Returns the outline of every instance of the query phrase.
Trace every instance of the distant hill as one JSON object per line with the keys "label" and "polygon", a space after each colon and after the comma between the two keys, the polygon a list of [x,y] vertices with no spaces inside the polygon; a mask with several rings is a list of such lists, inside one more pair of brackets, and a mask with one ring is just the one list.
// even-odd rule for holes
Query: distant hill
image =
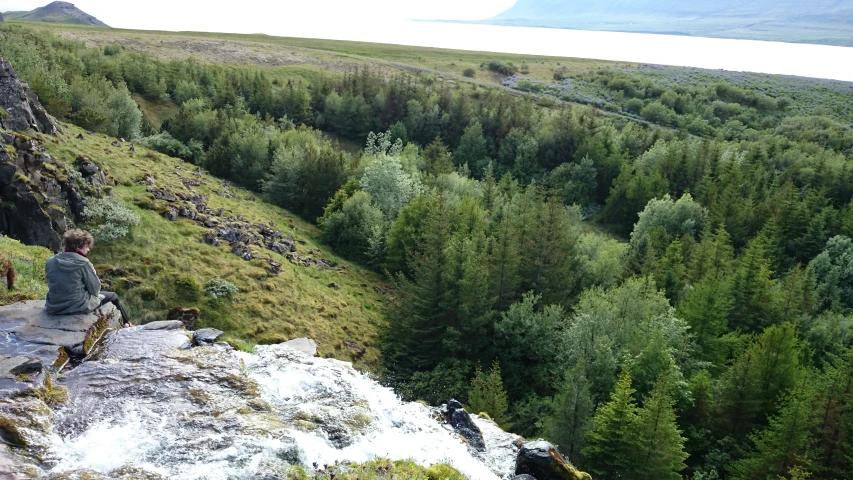
{"label": "distant hill", "polygon": [[711,2],[704,0],[519,0],[507,11],[482,22],[490,24],[595,30],[676,34],[712,37],[765,40],[853,46],[853,0],[810,0],[806,2],[794,0],[719,0]]}
{"label": "distant hill", "polygon": [[40,7],[28,12],[3,12],[5,20],[74,24],[104,27],[110,27],[94,17],[79,9],[69,2],[55,1],[43,7]]}

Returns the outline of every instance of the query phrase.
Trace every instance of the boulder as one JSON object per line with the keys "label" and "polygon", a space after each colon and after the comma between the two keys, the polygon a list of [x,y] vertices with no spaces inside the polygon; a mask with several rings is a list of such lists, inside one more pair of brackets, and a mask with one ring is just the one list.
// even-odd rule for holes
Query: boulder
{"label": "boulder", "polygon": [[519,450],[516,460],[516,475],[531,475],[538,480],[592,480],[589,474],[578,470],[551,444],[543,440],[538,440],[523,444]]}
{"label": "boulder", "polygon": [[307,354],[311,356],[317,356],[317,345],[315,341],[311,339],[305,338],[297,338],[286,342],[285,341],[282,345],[294,350]]}
{"label": "boulder", "polygon": [[190,308],[174,307],[169,309],[167,316],[167,320],[177,320],[183,323],[184,327],[189,330],[193,329],[199,318],[200,314],[200,309],[193,307]]}
{"label": "boulder", "polygon": [[474,422],[468,413],[457,400],[451,398],[439,411],[444,418],[463,439],[475,450],[482,453],[486,450],[482,432]]}
{"label": "boulder", "polygon": [[162,320],[148,323],[139,327],[143,330],[179,330],[184,329],[184,324],[179,320]]}
{"label": "boulder", "polygon": [[178,210],[172,207],[171,206],[168,210],[163,213],[163,217],[169,220],[170,221],[175,221],[179,218]]}
{"label": "boulder", "polygon": [[522,475],[517,475],[512,477],[511,480],[537,480],[536,478],[530,475],[526,474],[520,474]]}
{"label": "boulder", "polygon": [[44,301],[28,301],[0,307],[0,398],[34,386],[41,378],[41,372],[61,370],[72,357],[81,358],[91,353],[101,340],[107,330],[122,328],[121,315],[112,304],[108,304],[93,313],[70,315],[50,315],[44,309]]}
{"label": "boulder", "polygon": [[203,329],[196,330],[193,335],[193,344],[197,346],[206,346],[214,344],[218,338],[225,333],[217,329],[211,328],[201,328]]}

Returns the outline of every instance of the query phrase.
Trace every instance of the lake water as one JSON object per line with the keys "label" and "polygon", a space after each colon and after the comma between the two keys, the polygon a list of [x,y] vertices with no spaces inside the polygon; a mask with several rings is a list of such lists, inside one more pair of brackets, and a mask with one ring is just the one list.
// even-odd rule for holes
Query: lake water
{"label": "lake water", "polygon": [[643,63],[765,73],[853,81],[853,48],[820,45],[647,34],[502,26],[432,22],[400,21],[380,22],[376,24],[340,21],[308,22],[262,21],[252,29],[274,35],[359,41],[468,50],[597,59]]}

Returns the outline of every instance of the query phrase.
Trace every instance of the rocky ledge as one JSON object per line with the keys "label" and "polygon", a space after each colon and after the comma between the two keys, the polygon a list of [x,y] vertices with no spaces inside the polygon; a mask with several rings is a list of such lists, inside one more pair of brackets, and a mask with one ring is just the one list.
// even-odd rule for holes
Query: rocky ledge
{"label": "rocky ledge", "polygon": [[90,314],[64,315],[49,315],[44,308],[44,301],[27,301],[0,308],[0,398],[17,395],[35,388],[41,388],[49,375],[57,373],[73,359],[82,359],[96,347],[107,331],[121,328],[121,315],[111,303]]}

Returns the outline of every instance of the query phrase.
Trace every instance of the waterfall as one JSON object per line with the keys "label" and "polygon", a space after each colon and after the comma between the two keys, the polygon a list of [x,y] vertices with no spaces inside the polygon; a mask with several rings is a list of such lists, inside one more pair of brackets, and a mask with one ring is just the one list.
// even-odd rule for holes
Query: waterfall
{"label": "waterfall", "polygon": [[[132,345],[144,338],[151,342],[151,331],[144,337],[127,329],[111,334],[101,354],[67,373],[62,382],[69,390],[69,402],[56,408],[52,429],[42,441],[43,475],[94,472],[110,477],[130,472],[180,479],[238,479],[285,475],[296,464],[311,472],[311,465],[332,465],[338,462],[364,462],[375,458],[410,459],[423,466],[446,462],[471,479],[498,479],[513,474],[517,436],[502,431],[492,421],[473,417],[485,436],[486,452],[477,452],[447,425],[443,425],[436,410],[419,403],[401,401],[396,394],[345,362],[309,356],[282,345],[258,346],[253,354],[220,347],[204,347],[185,350]],[[160,343],[174,346],[175,340]],[[164,336],[181,334],[167,331]]]}

